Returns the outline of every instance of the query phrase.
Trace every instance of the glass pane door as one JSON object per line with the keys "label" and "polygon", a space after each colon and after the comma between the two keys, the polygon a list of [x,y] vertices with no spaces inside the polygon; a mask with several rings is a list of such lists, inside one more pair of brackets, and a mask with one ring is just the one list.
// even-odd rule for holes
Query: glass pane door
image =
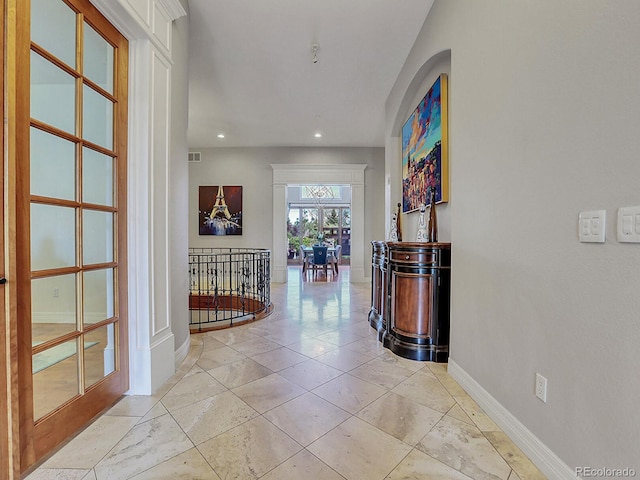
{"label": "glass pane door", "polygon": [[316,208],[301,208],[301,221],[302,225],[301,229],[302,241],[303,245],[310,246],[318,242],[318,235],[320,231],[319,218],[319,210]]}
{"label": "glass pane door", "polygon": [[300,232],[301,228],[300,215],[300,208],[290,208],[287,220],[288,254],[288,263],[300,263],[301,259],[300,247],[301,243]]}
{"label": "glass pane door", "polygon": [[32,358],[34,421],[44,417],[75,397],[83,395],[89,388],[116,370],[118,346],[115,334],[120,327],[116,310],[118,295],[115,278],[120,267],[116,247],[118,206],[114,180],[118,175],[114,137],[114,111],[117,99],[114,95],[115,48],[89,24],[82,14],[61,0],[32,0],[30,180],[31,184]]}
{"label": "glass pane door", "polygon": [[31,0],[30,41],[30,77],[28,83],[30,121],[28,127],[29,188],[30,216],[27,246],[30,256],[30,297],[30,326],[24,337],[30,336],[31,381],[25,390],[31,393],[35,456],[40,458],[127,390],[126,333],[126,228],[125,215],[126,116],[127,42],[87,0]]}

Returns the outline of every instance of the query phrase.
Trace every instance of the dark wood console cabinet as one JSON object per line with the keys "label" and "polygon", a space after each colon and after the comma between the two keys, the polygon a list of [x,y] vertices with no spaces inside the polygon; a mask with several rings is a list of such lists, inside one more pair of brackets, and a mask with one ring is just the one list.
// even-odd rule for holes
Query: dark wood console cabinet
{"label": "dark wood console cabinet", "polygon": [[378,338],[386,348],[405,358],[424,361],[446,362],[448,358],[451,245],[447,243],[385,242],[372,242],[373,249],[372,260],[372,304],[369,316],[369,322],[378,332]]}
{"label": "dark wood console cabinet", "polygon": [[385,318],[386,312],[387,295],[386,272],[386,255],[387,247],[385,242],[379,241],[372,241],[372,268],[371,309],[368,317],[370,325],[379,332],[379,340],[382,340],[382,335],[386,329],[386,322]]}

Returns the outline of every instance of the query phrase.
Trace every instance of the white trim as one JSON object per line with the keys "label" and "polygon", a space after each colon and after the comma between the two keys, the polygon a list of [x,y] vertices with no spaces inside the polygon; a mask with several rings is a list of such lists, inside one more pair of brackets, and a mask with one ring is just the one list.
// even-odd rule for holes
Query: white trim
{"label": "white trim", "polygon": [[176,349],[175,354],[175,366],[176,372],[179,367],[187,356],[189,352],[191,344],[191,338],[189,334],[183,343],[180,347]]}
{"label": "white trim", "polygon": [[274,224],[272,258],[272,283],[287,283],[286,228],[286,222],[288,205],[287,198],[287,185],[314,184],[351,185],[351,233],[350,278],[352,283],[365,283],[365,279],[364,208],[364,171],[368,165],[364,164],[299,165],[293,164],[271,164],[273,171],[273,218]]}
{"label": "white trim", "polygon": [[460,384],[487,414],[550,480],[575,480],[576,476],[575,472],[529,430],[512,414],[493,397],[450,357],[448,361],[448,374]]}
{"label": "white trim", "polygon": [[144,345],[140,345],[137,349],[131,352],[131,356],[135,358],[134,371],[135,381],[131,381],[131,386],[128,395],[151,395],[160,387],[165,383],[168,378],[167,373],[171,376],[175,371],[175,356],[174,335],[170,334],[148,346]]}
{"label": "white trim", "polygon": [[171,36],[173,22],[167,10],[161,2],[155,2],[153,12],[151,26],[154,36],[162,46],[164,49],[164,55],[169,57],[171,56],[172,42]]}
{"label": "white trim", "polygon": [[[165,273],[169,271],[168,230],[162,232],[162,240],[155,236],[152,222],[166,221],[166,207],[168,200],[168,160],[170,150],[168,134],[170,122],[170,72],[166,73],[166,93],[161,100],[166,124],[162,131],[154,131],[161,122],[153,116],[153,103],[159,101],[151,95],[155,83],[152,58],[160,59],[168,71],[172,67],[171,54],[153,33],[149,24],[140,15],[128,0],[90,0],[129,41],[128,180],[127,225],[128,231],[128,306],[129,370],[130,394],[150,394],[175,373],[174,337],[170,327],[170,290]],[[152,135],[158,136],[162,143],[162,158],[156,158]],[[161,6],[173,15],[177,12],[171,7],[179,0],[162,0]],[[164,177],[158,185],[152,177],[154,167],[163,170]],[[164,218],[153,218],[160,204]],[[161,275],[157,279],[154,273]]]}
{"label": "white trim", "polygon": [[171,20],[175,20],[183,16],[187,15],[186,11],[178,0],[155,0],[158,4],[163,6],[170,16]]}

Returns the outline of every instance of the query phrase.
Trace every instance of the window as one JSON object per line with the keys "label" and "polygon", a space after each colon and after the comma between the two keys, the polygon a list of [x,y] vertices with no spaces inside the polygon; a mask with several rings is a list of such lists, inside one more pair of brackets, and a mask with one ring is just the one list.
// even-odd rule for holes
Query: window
{"label": "window", "polygon": [[342,198],[341,191],[341,187],[336,185],[332,186],[324,185],[306,185],[301,187],[301,199],[334,199],[338,200]]}

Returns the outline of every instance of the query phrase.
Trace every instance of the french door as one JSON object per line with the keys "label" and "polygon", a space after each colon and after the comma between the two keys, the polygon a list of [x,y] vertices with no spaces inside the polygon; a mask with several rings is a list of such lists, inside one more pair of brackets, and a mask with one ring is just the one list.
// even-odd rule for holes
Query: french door
{"label": "french door", "polygon": [[341,255],[343,263],[348,263],[350,254],[351,214],[351,206],[330,206],[318,207],[290,206],[288,211],[287,224],[288,246],[288,264],[297,264],[301,262],[299,248],[302,245],[310,246],[318,241],[318,234],[322,233],[325,240],[331,240],[337,245],[342,245]]}
{"label": "french door", "polygon": [[15,14],[16,28],[9,36],[10,54],[16,60],[6,68],[14,79],[9,121],[15,123],[15,191],[8,196],[16,205],[16,242],[7,249],[15,253],[16,284],[18,356],[20,471],[27,468],[117,400],[128,389],[126,256],[127,41],[87,0],[7,0]]}

